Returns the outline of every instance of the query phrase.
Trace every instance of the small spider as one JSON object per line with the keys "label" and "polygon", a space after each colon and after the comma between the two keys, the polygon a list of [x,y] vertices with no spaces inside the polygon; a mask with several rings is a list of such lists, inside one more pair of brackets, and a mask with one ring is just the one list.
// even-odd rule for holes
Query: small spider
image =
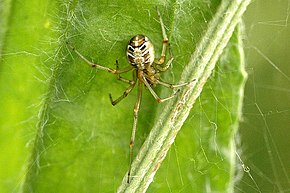
{"label": "small spider", "polygon": [[[174,59],[171,52],[170,53],[171,55],[169,60],[164,66],[166,49],[168,42],[168,40],[165,29],[159,10],[157,8],[157,14],[158,14],[161,26],[163,38],[163,45],[160,59],[155,60],[154,53],[154,47],[149,38],[143,35],[136,35],[130,39],[128,44],[126,53],[128,61],[131,66],[121,69],[119,69],[118,61],[116,61],[116,69],[113,69],[91,62],[87,59],[79,52],[72,46],[67,42],[67,45],[85,62],[90,66],[99,69],[106,71],[113,74],[117,75],[117,79],[124,82],[129,84],[129,86],[124,92],[121,96],[114,100],[110,93],[109,96],[110,100],[113,106],[117,104],[129,94],[138,82],[138,95],[137,100],[135,104],[134,111],[134,119],[132,132],[130,140],[129,151],[130,159],[128,173],[128,177],[127,182],[129,183],[130,180],[131,166],[133,159],[133,148],[135,139],[135,135],[137,127],[138,115],[142,94],[143,83],[145,85],[158,103],[166,101],[173,98],[181,90],[178,90],[168,97],[164,98],[160,98],[153,89],[157,84],[170,88],[174,88],[181,87],[187,85],[193,81],[179,84],[171,84],[164,82],[160,80],[160,73],[166,71]],[[120,74],[127,72],[133,70],[133,80],[129,80],[122,77]]]}

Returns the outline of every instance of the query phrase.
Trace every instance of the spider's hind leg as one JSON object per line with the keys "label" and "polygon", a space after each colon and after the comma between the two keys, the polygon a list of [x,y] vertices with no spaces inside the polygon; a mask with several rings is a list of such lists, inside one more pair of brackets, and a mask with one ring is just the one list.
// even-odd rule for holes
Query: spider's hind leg
{"label": "spider's hind leg", "polygon": [[[121,77],[121,76],[120,72],[118,75],[117,73],[117,79],[121,81],[129,84],[132,85],[135,83],[136,79],[136,72],[137,71],[133,70],[133,80],[131,80]],[[117,59],[116,61],[116,65],[115,63],[116,67],[117,72],[119,69],[119,64]]]}
{"label": "spider's hind leg", "polygon": [[122,100],[131,92],[134,87],[136,82],[133,83],[135,84],[130,85],[124,92],[122,95],[115,100],[114,101],[111,94],[109,94],[109,96],[110,100],[112,105],[114,106],[116,105]]}
{"label": "spider's hind leg", "polygon": [[119,80],[129,83],[130,85],[124,92],[122,95],[115,100],[114,101],[111,94],[109,94],[109,97],[112,105],[115,106],[117,104],[127,96],[132,90],[135,86],[137,81],[137,78],[135,74],[136,74],[136,70],[133,70],[133,80],[124,79],[124,78],[119,79],[119,76],[118,79]]}
{"label": "spider's hind leg", "polygon": [[158,80],[156,80],[157,84],[159,84],[166,87],[174,89],[172,88],[175,88],[185,86],[189,84],[194,81],[196,81],[196,79],[191,80],[193,81],[182,83],[176,84],[172,84],[168,83]]}

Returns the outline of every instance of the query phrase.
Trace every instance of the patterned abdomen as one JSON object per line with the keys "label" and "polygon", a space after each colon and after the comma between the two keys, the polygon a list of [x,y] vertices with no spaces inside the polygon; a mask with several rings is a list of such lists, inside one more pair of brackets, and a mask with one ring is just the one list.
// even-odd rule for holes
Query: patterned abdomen
{"label": "patterned abdomen", "polygon": [[154,49],[153,45],[150,40],[146,36],[142,35],[137,35],[130,39],[128,46],[127,47],[127,56],[128,60],[131,65],[136,67],[140,69],[143,69],[151,65],[154,61]]}

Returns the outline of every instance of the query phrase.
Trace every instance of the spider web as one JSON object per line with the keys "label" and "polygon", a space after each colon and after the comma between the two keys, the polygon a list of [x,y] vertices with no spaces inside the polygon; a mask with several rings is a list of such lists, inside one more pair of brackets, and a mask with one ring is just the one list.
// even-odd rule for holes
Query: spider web
{"label": "spider web", "polygon": [[[257,0],[249,7],[245,17],[246,32],[247,36],[245,41],[246,67],[248,74],[248,80],[246,85],[243,112],[243,119],[240,124],[237,139],[238,149],[236,152],[236,175],[235,192],[290,192],[290,172],[289,159],[290,161],[289,141],[290,135],[288,131],[290,127],[290,69],[288,63],[290,60],[289,55],[285,50],[289,49],[289,38],[290,31],[289,27],[290,1],[267,1]],[[168,156],[175,157],[176,161],[175,166],[178,167],[178,173],[177,180],[184,184],[182,169],[179,164],[185,155],[180,150],[177,143],[173,148]],[[207,159],[206,151],[201,144],[201,149],[208,164],[212,161]],[[167,178],[166,180],[169,192],[175,192]],[[208,120],[216,129],[216,123],[208,118]],[[220,155],[219,148],[217,147],[216,154]],[[167,173],[172,172],[168,166]],[[216,98],[216,106],[220,101]],[[205,139],[200,139],[200,145]],[[215,141],[217,136],[214,133]],[[209,188],[207,192],[211,192]]]}
{"label": "spider web", "polygon": [[[289,50],[289,36],[290,32],[289,27],[290,1],[268,1],[256,0],[249,8],[245,18],[246,30],[247,37],[245,43],[245,48],[248,77],[245,93],[243,112],[243,118],[239,128],[239,133],[237,137],[238,149],[236,153],[236,157],[237,163],[236,168],[237,172],[236,177],[235,192],[290,192],[290,176],[289,158],[290,160],[289,141],[290,135],[288,131],[290,124],[290,73],[290,69],[287,63],[290,60],[289,55],[285,50]],[[179,152],[178,148],[175,147],[171,155],[176,157],[179,174],[178,178],[183,181],[179,164],[179,157],[183,154]],[[173,192],[169,184],[167,181],[168,189]],[[216,105],[221,102],[216,98]],[[201,151],[206,152],[201,145]],[[217,148],[217,154],[219,154],[219,148]],[[215,121],[210,124],[216,125]],[[202,142],[206,139],[200,139]]]}
{"label": "spider web", "polygon": [[289,159],[289,135],[287,131],[290,125],[289,119],[290,115],[289,91],[290,79],[289,68],[287,64],[289,57],[283,50],[287,50],[289,35],[289,27],[290,1],[266,2],[256,1],[248,11],[246,19],[246,23],[248,27],[248,41],[245,49],[248,65],[247,69],[249,77],[245,92],[244,109],[244,120],[241,124],[240,130],[241,138],[241,154],[237,156],[245,173],[237,188],[238,192],[290,192],[290,181],[289,174],[290,168],[288,163]]}
{"label": "spider web", "polygon": [[[238,163],[235,169],[239,171],[236,176],[237,180],[235,192],[290,192],[290,184],[289,173],[290,169],[287,163],[290,155],[286,148],[289,146],[287,130],[290,126],[289,121],[290,114],[289,93],[290,90],[289,85],[290,79],[289,72],[289,68],[286,64],[289,59],[284,50],[287,50],[287,41],[289,38],[289,29],[288,20],[290,13],[290,1],[274,1],[265,3],[261,0],[256,0],[249,9],[246,18],[247,32],[248,36],[245,49],[247,61],[247,70],[249,77],[246,88],[243,115],[244,121],[241,123],[238,136],[240,145],[236,154]],[[172,151],[168,156],[173,156],[177,159],[175,167],[178,167],[179,175],[175,177],[179,179],[183,185],[183,178],[180,160],[180,156],[186,156],[181,153],[175,145]],[[201,150],[208,162],[212,162],[208,158],[202,145]],[[208,120],[215,129],[216,121]],[[216,106],[221,102],[217,98],[214,104]],[[171,190],[170,183],[167,182],[168,189]],[[220,155],[218,147],[215,154]],[[104,173],[97,174],[102,178]],[[214,134],[214,145],[216,138],[216,134]],[[200,142],[207,140],[200,138]],[[169,168],[166,172],[170,173]],[[102,189],[100,185],[99,190]]]}

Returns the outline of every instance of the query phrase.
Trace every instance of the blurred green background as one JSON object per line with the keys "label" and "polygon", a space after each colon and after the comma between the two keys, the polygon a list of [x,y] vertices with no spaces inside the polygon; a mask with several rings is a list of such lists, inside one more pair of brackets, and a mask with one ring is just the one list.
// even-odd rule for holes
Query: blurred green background
{"label": "blurred green background", "polygon": [[[237,192],[267,192],[290,192],[290,109],[290,25],[289,27],[290,4],[289,0],[256,0],[249,6],[244,19],[246,26],[245,49],[247,65],[248,79],[246,86],[243,113],[243,120],[240,126],[240,153],[245,165],[250,168],[250,173],[257,185],[257,187],[250,176],[246,173],[237,187]],[[260,190],[256,190],[258,185]]]}
{"label": "blurred green background", "polygon": [[[289,49],[290,37],[289,21],[290,11],[290,0],[255,0],[249,7],[245,15],[244,20],[246,31],[245,40],[246,68],[249,75],[246,86],[244,104],[243,110],[244,114],[237,137],[238,149],[238,154],[243,162],[238,161],[237,168],[237,177],[236,192],[244,192],[248,193],[257,192],[290,192],[290,124],[290,53]],[[19,140],[28,141],[34,133],[35,125],[28,125],[29,130],[25,136],[14,136],[13,130],[9,134],[12,136],[4,136],[11,141],[11,146],[9,150],[0,149],[0,154],[7,155],[7,161],[10,157],[17,156],[25,156],[23,151],[17,154],[17,149],[13,149],[13,144],[22,142]],[[0,16],[4,15],[9,7],[2,6],[10,1],[0,1]],[[31,24],[41,22],[48,26],[51,24],[41,16],[35,21],[30,21]],[[19,120],[11,119],[11,124],[16,122],[20,124],[14,126],[15,131],[20,126],[27,123],[21,119]],[[22,107],[26,112],[21,113],[33,112],[40,107],[36,106]],[[14,46],[19,50],[27,50],[27,45],[22,45],[20,37],[19,44]],[[34,88],[37,96],[44,92],[39,85],[39,88]],[[40,71],[34,69],[36,74],[35,77],[46,76]],[[243,168],[242,162],[251,170],[248,172],[243,172]],[[39,2],[35,1],[40,10],[46,7]],[[19,53],[28,58],[34,53]],[[21,97],[23,90],[19,87],[19,96],[12,96],[16,98]],[[5,24],[0,17],[0,25]],[[14,112],[7,112],[12,115],[20,112]],[[5,104],[0,103],[2,108],[5,108]],[[2,185],[10,182],[1,181]],[[23,68],[33,68],[35,67],[23,66]],[[30,9],[30,7],[22,7],[22,9]],[[31,62],[35,63],[40,61],[33,61],[31,56]],[[29,117],[29,119],[37,119],[37,117]],[[23,76],[28,76],[28,74],[23,74]],[[6,140],[2,136],[1,140]],[[33,144],[23,144],[30,146]],[[4,116],[2,112],[0,116]]]}

